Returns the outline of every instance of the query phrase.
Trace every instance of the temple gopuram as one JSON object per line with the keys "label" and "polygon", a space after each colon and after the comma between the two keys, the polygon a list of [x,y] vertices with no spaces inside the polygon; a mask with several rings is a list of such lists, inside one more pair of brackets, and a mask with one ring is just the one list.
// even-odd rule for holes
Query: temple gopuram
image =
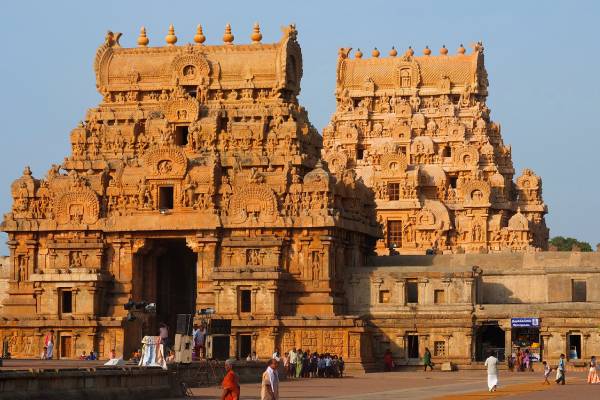
{"label": "temple gopuram", "polygon": [[[452,56],[444,46],[435,57],[427,47],[419,57],[410,49],[401,57],[394,48],[386,58],[376,48],[369,59],[345,47],[338,52],[336,111],[321,137],[298,100],[303,69],[296,28],[287,25],[279,42],[265,45],[257,23],[247,44],[235,44],[232,29],[227,25],[220,45],[206,45],[201,25],[190,44],[180,45],[172,25],[162,46],[152,47],[143,27],[134,49],[120,46],[120,33],[108,32],[94,59],[96,85],[102,99],[71,132],[71,154],[37,178],[27,166],[12,186],[13,205],[0,226],[8,235],[9,258],[3,263],[9,276],[0,311],[0,339],[14,358],[39,358],[46,333],[54,330],[56,358],[69,359],[92,349],[105,359],[113,349],[127,359],[145,335],[156,335],[162,321],[175,333],[178,314],[194,314],[196,322],[211,319],[210,350],[214,358],[245,358],[254,351],[264,361],[278,348],[282,353],[294,348],[343,356],[349,369],[377,368],[388,349],[399,366],[419,364],[425,348],[430,348],[435,362],[465,365],[480,361],[490,349],[501,359],[518,345],[543,359],[554,360],[574,347],[583,358],[600,350],[600,253],[547,253],[546,207],[541,198],[541,179],[528,169],[514,181],[511,153],[485,103],[488,85],[481,42]],[[123,307],[129,302],[157,304],[153,312]]]}
{"label": "temple gopuram", "polygon": [[[256,25],[249,45],[234,45],[231,28],[227,25],[221,46],[205,46],[201,26],[193,44],[176,46],[177,39],[172,26],[163,47],[148,47],[149,40],[142,29],[137,48],[122,48],[119,43],[120,34],[109,32],[94,59],[97,87],[104,98],[71,133],[72,154],[61,164],[52,166],[44,178],[36,179],[28,167],[12,187],[14,202],[12,211],[6,215],[1,229],[8,232],[13,271],[3,315],[11,317],[4,327],[19,327],[13,356],[39,356],[42,331],[50,326],[59,331],[59,357],[70,357],[92,347],[104,355],[114,348],[126,354],[139,346],[139,331],[155,333],[161,320],[175,328],[177,314],[193,313],[204,308],[217,308],[219,318],[231,320],[231,350],[255,348],[262,354],[290,341],[291,335],[304,335],[334,353],[340,353],[343,340],[360,341],[362,333],[355,319],[340,316],[344,306],[342,286],[345,268],[364,263],[378,235],[372,202],[366,189],[350,170],[336,178],[329,173],[320,158],[322,139],[297,101],[302,73],[302,57],[294,26],[286,27],[279,43],[262,44],[260,29]],[[157,314],[141,322],[122,322],[127,313],[122,306],[130,299],[157,303]],[[294,327],[307,325],[297,315],[320,315],[308,328],[297,332]]]}
{"label": "temple gopuram", "polygon": [[445,253],[542,249],[547,249],[548,233],[544,219],[547,209],[541,197],[541,179],[527,168],[513,183],[514,170],[511,157],[511,148],[503,143],[499,125],[490,120],[490,111],[486,104],[488,80],[484,64],[483,46],[478,42],[469,55],[461,44],[456,55],[450,55],[444,46],[438,55],[432,55],[430,48],[425,48],[422,56],[416,56],[410,47],[402,57],[392,48],[389,57],[381,57],[377,48],[367,60],[359,50],[349,59],[350,48],[340,48],[337,67],[336,86],[337,109],[330,123],[324,130],[324,156],[333,174],[343,174],[350,168],[372,190],[377,206],[377,218],[383,230],[383,237],[377,244],[378,254],[423,254],[427,249]]}

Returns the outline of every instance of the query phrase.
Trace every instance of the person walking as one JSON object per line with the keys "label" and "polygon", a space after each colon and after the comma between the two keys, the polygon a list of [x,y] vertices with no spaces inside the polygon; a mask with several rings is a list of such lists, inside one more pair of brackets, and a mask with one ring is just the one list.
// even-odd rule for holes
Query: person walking
{"label": "person walking", "polygon": [[261,400],[279,400],[279,379],[277,369],[278,371],[278,363],[276,359],[271,359],[268,364],[266,371],[262,374],[261,391]]}
{"label": "person walking", "polygon": [[545,361],[542,362],[544,369],[544,384],[550,385],[549,378],[552,369],[549,364]]}
{"label": "person walking", "polygon": [[225,368],[227,372],[222,382],[222,386],[223,390],[221,396],[221,400],[239,400],[240,396],[240,391],[239,378],[233,370],[233,360],[229,359],[225,361]]}
{"label": "person walking", "polygon": [[555,383],[565,385],[566,381],[565,380],[565,355],[561,353],[557,369],[557,373]]}
{"label": "person walking", "polygon": [[490,352],[488,352],[488,358],[486,359],[484,364],[487,368],[487,382],[489,391],[492,392],[497,390],[498,382],[498,368],[497,370],[498,359]]}
{"label": "person walking", "polygon": [[600,378],[598,374],[596,357],[592,355],[590,362],[590,366],[587,379],[587,383],[590,384],[596,384],[600,383]]}
{"label": "person walking", "polygon": [[423,357],[424,371],[426,372],[428,366],[433,372],[433,365],[431,361],[431,355],[430,351],[426,346],[425,348],[425,352]]}

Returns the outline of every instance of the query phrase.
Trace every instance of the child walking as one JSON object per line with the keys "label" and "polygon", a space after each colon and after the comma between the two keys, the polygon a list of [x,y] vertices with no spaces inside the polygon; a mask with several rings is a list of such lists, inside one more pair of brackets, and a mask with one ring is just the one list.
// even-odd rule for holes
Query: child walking
{"label": "child walking", "polygon": [[544,361],[542,362],[544,369],[544,384],[550,385],[549,378],[552,368],[548,365],[546,361]]}

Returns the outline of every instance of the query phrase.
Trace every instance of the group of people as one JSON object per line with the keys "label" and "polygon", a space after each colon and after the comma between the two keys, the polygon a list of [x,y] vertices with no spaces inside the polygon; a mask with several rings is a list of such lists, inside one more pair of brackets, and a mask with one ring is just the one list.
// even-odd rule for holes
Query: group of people
{"label": "group of people", "polygon": [[515,369],[520,372],[527,371],[533,372],[532,361],[533,361],[529,349],[523,350],[517,347],[517,351],[512,353],[507,359],[507,362],[509,370],[514,371]]}
{"label": "group of people", "polygon": [[[267,364],[267,369],[262,373],[260,400],[279,400],[279,376],[278,374],[279,360],[272,357]],[[233,360],[227,360],[225,363],[226,374],[222,382],[222,389],[221,400],[239,400],[240,396],[240,391],[239,378],[233,369]]]}
{"label": "group of people", "polygon": [[85,351],[83,351],[79,358],[79,360],[86,361],[93,361],[98,359],[98,356],[94,350],[91,350],[87,355]]}
{"label": "group of people", "polygon": [[277,349],[272,357],[277,360],[283,359],[283,364],[288,378],[312,378],[319,377],[324,378],[343,377],[345,365],[343,357],[326,353],[309,352],[310,350],[303,351],[303,350],[294,348],[281,358]]}
{"label": "group of people", "polygon": [[[490,392],[496,390],[498,385],[498,360],[493,354],[489,353],[488,357],[485,361],[485,366],[487,367],[488,379],[488,388]],[[554,380],[556,384],[562,385],[566,385],[566,358],[565,354],[561,354],[556,369],[556,376]],[[587,381],[588,384],[600,384],[600,375],[598,372],[598,364],[595,356],[592,356],[590,360]],[[523,353],[524,357],[519,358],[517,354],[516,358],[517,362],[515,366],[519,367],[519,371],[529,370],[533,371],[533,370],[527,357],[528,355],[528,350]],[[544,384],[550,385],[549,379],[553,369],[545,360],[543,363]]]}

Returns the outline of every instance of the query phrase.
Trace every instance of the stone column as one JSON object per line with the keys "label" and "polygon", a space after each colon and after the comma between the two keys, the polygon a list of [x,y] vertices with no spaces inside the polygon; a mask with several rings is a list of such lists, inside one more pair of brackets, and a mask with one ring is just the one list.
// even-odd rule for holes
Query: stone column
{"label": "stone column", "polygon": [[257,314],[257,295],[260,288],[258,287],[252,287],[251,290],[251,306],[252,314],[255,315]]}
{"label": "stone column", "polygon": [[512,351],[512,329],[511,327],[507,327],[504,329],[505,333],[505,357],[509,357],[511,355]]}
{"label": "stone column", "polygon": [[428,278],[420,278],[418,281],[418,304],[428,304],[428,298],[427,293],[426,291],[428,282]]}
{"label": "stone column", "polygon": [[[230,336],[230,346],[229,357],[232,358],[238,358],[241,356],[238,354],[237,341],[237,334],[233,332]],[[213,347],[214,349],[214,345],[213,343]]]}
{"label": "stone column", "polygon": [[406,279],[401,278],[401,279],[395,279],[396,297],[399,306],[405,306],[406,304]]}
{"label": "stone column", "polygon": [[18,265],[18,261],[16,255],[16,249],[18,245],[18,241],[13,239],[6,242],[9,249],[10,255],[10,259],[12,270],[11,276],[10,280],[13,282],[18,282],[19,278]]}
{"label": "stone column", "polygon": [[551,335],[551,334],[546,332],[540,334],[542,342],[541,356],[542,360],[544,360],[548,361],[550,353],[549,352],[549,347]]}
{"label": "stone column", "polygon": [[473,351],[475,343],[473,341],[473,334],[472,330],[470,331],[465,333],[466,342],[468,347],[467,356],[469,361],[473,362]]}
{"label": "stone column", "polygon": [[383,282],[383,279],[379,277],[375,277],[372,281],[371,288],[371,307],[375,306],[379,304],[379,291]]}
{"label": "stone column", "polygon": [[[453,338],[453,334],[445,334],[443,336],[445,340],[445,356],[443,356],[447,359],[450,359],[451,357],[451,345],[450,347],[452,336]],[[434,352],[435,354],[435,349]]]}

